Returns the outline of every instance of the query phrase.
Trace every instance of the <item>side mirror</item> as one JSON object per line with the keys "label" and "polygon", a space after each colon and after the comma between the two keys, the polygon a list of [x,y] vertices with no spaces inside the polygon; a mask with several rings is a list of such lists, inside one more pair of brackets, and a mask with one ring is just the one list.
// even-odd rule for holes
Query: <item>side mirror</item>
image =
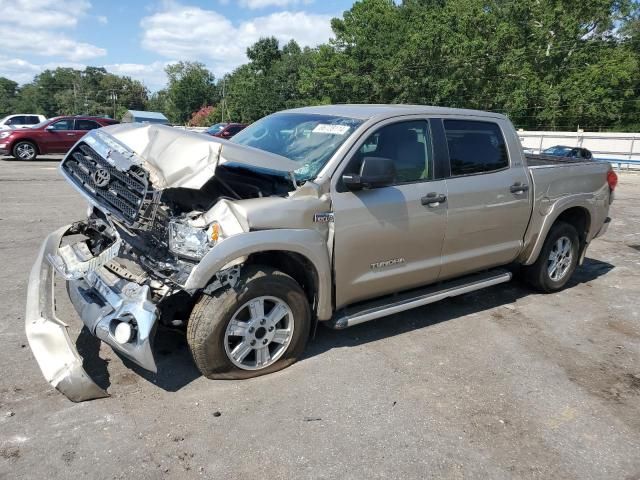
{"label": "side mirror", "polygon": [[350,190],[359,190],[363,188],[372,188],[388,186],[394,183],[396,175],[395,165],[392,159],[381,157],[365,157],[362,162],[359,174],[344,174],[342,179],[346,187]]}
{"label": "side mirror", "polygon": [[44,129],[46,130],[50,130],[48,131],[54,130],[56,129],[52,126],[54,125],[49,125]]}

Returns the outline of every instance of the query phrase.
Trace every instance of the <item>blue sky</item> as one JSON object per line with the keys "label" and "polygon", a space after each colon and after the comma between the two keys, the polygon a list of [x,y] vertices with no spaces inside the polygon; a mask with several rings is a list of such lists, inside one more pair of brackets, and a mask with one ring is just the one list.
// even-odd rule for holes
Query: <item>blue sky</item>
{"label": "blue sky", "polygon": [[0,75],[24,84],[42,70],[59,66],[82,68],[87,65],[103,66],[111,72],[130,76],[142,81],[153,91],[162,87],[166,81],[163,70],[167,64],[181,60],[195,60],[203,62],[218,76],[245,62],[245,49],[262,36],[275,36],[284,42],[292,38],[304,46],[314,46],[328,40],[331,35],[329,20],[351,7],[352,0],[130,0],[0,0]]}

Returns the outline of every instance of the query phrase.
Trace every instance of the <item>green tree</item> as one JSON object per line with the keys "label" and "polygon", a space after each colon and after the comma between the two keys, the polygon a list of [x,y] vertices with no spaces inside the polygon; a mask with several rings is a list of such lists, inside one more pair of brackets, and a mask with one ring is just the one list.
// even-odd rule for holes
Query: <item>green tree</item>
{"label": "green tree", "polygon": [[120,118],[126,109],[142,109],[146,103],[148,95],[147,89],[138,81],[108,73],[103,67],[88,67],[82,71],[69,68],[58,68],[51,70],[47,70],[36,76],[32,82],[19,88],[15,103],[17,110],[28,112],[41,113],[48,117],[60,115],[89,114],[94,115],[108,115]]}
{"label": "green tree", "polygon": [[200,62],[179,62],[167,66],[165,70],[168,77],[166,112],[172,122],[182,124],[187,122],[192,114],[204,106],[216,104],[219,100],[218,91],[216,87],[214,75]]}
{"label": "green tree", "polygon": [[0,77],[0,117],[5,116],[13,112],[15,105],[17,94],[18,83],[3,77]]}

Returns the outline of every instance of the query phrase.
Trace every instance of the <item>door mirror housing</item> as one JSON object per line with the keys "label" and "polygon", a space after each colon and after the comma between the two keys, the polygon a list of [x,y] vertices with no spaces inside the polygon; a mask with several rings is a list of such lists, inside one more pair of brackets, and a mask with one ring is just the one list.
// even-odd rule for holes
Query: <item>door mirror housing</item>
{"label": "door mirror housing", "polygon": [[45,127],[45,130],[52,131],[50,130],[55,130],[54,126],[52,125],[47,125],[49,126]]}
{"label": "door mirror housing", "polygon": [[364,188],[372,188],[388,186],[393,184],[395,180],[396,174],[395,164],[392,159],[381,157],[365,157],[362,161],[359,174],[344,174],[342,178],[344,185],[350,190],[360,190]]}

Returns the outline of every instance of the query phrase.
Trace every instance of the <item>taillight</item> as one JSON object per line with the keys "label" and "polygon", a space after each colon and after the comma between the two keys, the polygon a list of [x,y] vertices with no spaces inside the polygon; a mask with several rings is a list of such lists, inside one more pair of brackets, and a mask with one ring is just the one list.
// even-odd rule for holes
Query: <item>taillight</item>
{"label": "taillight", "polygon": [[610,170],[607,174],[607,182],[611,191],[614,191],[618,183],[618,177],[616,173],[612,170]]}

